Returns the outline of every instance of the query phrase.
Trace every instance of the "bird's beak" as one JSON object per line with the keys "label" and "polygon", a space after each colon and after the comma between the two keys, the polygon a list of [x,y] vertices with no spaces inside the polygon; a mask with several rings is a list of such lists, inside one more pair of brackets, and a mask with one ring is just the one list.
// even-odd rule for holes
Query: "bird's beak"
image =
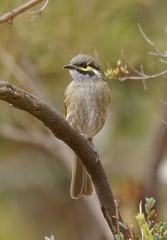
{"label": "bird's beak", "polygon": [[68,64],[66,65],[62,68],[72,69],[76,69],[76,66],[72,64]]}

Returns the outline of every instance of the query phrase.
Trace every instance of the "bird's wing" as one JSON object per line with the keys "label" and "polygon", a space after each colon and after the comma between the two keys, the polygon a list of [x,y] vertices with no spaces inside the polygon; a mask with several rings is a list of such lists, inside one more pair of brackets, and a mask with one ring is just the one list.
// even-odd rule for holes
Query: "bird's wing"
{"label": "bird's wing", "polygon": [[66,92],[64,95],[64,101],[63,99],[64,107],[64,116],[66,119],[67,111],[67,103]]}

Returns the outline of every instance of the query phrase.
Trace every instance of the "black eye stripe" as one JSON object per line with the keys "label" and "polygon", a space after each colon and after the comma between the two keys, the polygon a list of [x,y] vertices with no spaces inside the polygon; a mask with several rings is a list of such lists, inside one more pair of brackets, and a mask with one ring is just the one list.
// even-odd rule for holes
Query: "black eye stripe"
{"label": "black eye stripe", "polygon": [[89,66],[93,68],[94,69],[99,70],[99,67],[98,67],[93,64],[90,63],[86,64],[88,63],[84,63],[77,66],[79,66],[84,67],[82,68],[87,68]]}
{"label": "black eye stripe", "polygon": [[92,64],[87,65],[91,67],[94,69],[99,70],[99,67],[96,66]]}
{"label": "black eye stripe", "polygon": [[85,69],[88,67],[90,67],[98,71],[100,71],[100,68],[96,65],[95,65],[92,63],[80,63],[75,65],[78,67],[81,67]]}

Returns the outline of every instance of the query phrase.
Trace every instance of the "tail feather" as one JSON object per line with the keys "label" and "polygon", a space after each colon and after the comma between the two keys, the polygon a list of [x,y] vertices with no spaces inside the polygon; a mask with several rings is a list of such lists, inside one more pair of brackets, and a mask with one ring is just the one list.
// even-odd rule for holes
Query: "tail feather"
{"label": "tail feather", "polygon": [[92,182],[84,167],[82,163],[76,155],[74,155],[74,159],[72,171],[72,177],[70,193],[72,198],[77,199],[81,197],[83,195],[89,196],[91,195],[93,191],[93,187]]}

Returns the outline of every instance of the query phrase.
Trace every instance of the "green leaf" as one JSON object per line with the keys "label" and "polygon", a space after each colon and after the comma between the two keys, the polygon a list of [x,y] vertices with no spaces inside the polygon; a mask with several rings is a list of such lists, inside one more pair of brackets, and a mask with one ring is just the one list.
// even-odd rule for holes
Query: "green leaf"
{"label": "green leaf", "polygon": [[155,199],[154,198],[150,198],[150,207],[152,208],[153,207],[155,203]]}
{"label": "green leaf", "polygon": [[148,204],[150,207],[151,209],[153,207],[155,203],[155,199],[151,197],[152,198],[145,198],[146,204]]}
{"label": "green leaf", "polygon": [[140,240],[143,239],[139,236],[138,236],[134,239],[136,240]]}
{"label": "green leaf", "polygon": [[141,229],[143,233],[144,237],[145,240],[155,240],[152,234],[151,233],[151,232],[147,223],[145,220],[144,214],[138,214],[136,217],[136,218]]}
{"label": "green leaf", "polygon": [[145,211],[148,215],[150,211],[150,205],[149,204],[145,204]]}
{"label": "green leaf", "polygon": [[116,240],[120,240],[120,236],[117,234],[116,233],[115,238]]}
{"label": "green leaf", "polygon": [[147,219],[150,220],[151,220],[155,214],[155,210],[153,210],[148,214]]}

